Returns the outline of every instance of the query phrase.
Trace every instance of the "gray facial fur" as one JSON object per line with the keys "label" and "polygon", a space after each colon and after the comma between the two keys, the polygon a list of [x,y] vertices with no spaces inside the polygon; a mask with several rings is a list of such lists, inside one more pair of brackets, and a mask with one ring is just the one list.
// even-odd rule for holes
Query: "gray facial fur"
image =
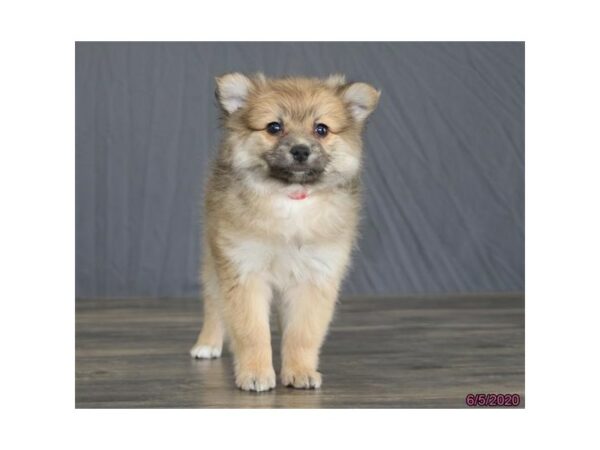
{"label": "gray facial fur", "polygon": [[[262,158],[267,162],[269,169],[269,176],[287,183],[293,183],[308,184],[318,182],[326,167],[329,161],[329,157],[319,142],[313,139],[309,140],[291,137],[287,137],[280,140],[273,149],[265,153]],[[305,145],[311,150],[307,160],[303,162],[295,161],[290,151],[294,145]]]}

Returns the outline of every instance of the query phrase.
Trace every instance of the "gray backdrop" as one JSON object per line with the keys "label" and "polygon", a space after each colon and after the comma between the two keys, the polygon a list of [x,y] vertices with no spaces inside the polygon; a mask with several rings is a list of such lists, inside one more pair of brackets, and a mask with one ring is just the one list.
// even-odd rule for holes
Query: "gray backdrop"
{"label": "gray backdrop", "polygon": [[76,43],[76,293],[78,297],[185,297],[198,295],[199,238],[202,189],[208,165],[216,151],[219,135],[214,89],[214,76],[231,71],[322,76],[337,72],[345,73],[350,80],[366,81],[383,90],[381,101],[366,130],[365,204],[361,243],[343,290],[347,294],[413,294],[523,291],[524,283],[524,43]]}

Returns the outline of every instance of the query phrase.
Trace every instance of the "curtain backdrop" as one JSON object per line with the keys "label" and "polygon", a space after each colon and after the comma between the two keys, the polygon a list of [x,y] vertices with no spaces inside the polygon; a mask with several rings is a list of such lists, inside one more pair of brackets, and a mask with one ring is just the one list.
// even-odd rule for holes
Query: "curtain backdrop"
{"label": "curtain backdrop", "polygon": [[383,90],[379,107],[370,119],[365,136],[364,209],[359,248],[354,255],[352,269],[344,283],[344,293],[378,295],[523,291],[524,283],[524,43],[76,43],[76,292],[78,297],[186,297],[198,295],[202,196],[207,168],[216,151],[220,133],[214,96],[214,77],[230,71],[263,72],[268,76],[345,74],[349,80],[366,81]]}

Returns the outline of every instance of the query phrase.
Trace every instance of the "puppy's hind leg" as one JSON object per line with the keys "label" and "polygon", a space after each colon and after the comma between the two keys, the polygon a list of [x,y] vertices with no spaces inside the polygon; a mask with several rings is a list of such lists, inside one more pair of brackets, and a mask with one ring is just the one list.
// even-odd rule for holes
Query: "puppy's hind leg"
{"label": "puppy's hind leg", "polygon": [[218,358],[221,356],[224,337],[224,330],[219,292],[218,282],[212,265],[212,261],[206,261],[203,270],[203,294],[204,312],[202,329],[195,344],[190,351],[190,355],[195,358],[202,359]]}

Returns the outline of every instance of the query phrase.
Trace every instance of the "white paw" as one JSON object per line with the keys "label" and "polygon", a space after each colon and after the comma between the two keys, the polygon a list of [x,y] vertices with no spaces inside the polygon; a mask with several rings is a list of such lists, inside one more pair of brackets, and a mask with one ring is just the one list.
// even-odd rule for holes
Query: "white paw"
{"label": "white paw", "polygon": [[196,344],[190,351],[190,355],[194,358],[199,359],[206,359],[219,358],[222,352],[222,348],[214,346],[204,345],[200,344]]}
{"label": "white paw", "polygon": [[260,392],[269,390],[274,388],[276,384],[276,376],[272,368],[264,373],[259,374],[250,372],[244,372],[236,375],[235,381],[238,388],[247,391],[253,391]]}
{"label": "white paw", "polygon": [[316,371],[305,370],[303,371],[287,371],[283,370],[281,375],[282,385],[302,389],[315,389],[320,387],[322,383],[322,378],[320,373]]}

